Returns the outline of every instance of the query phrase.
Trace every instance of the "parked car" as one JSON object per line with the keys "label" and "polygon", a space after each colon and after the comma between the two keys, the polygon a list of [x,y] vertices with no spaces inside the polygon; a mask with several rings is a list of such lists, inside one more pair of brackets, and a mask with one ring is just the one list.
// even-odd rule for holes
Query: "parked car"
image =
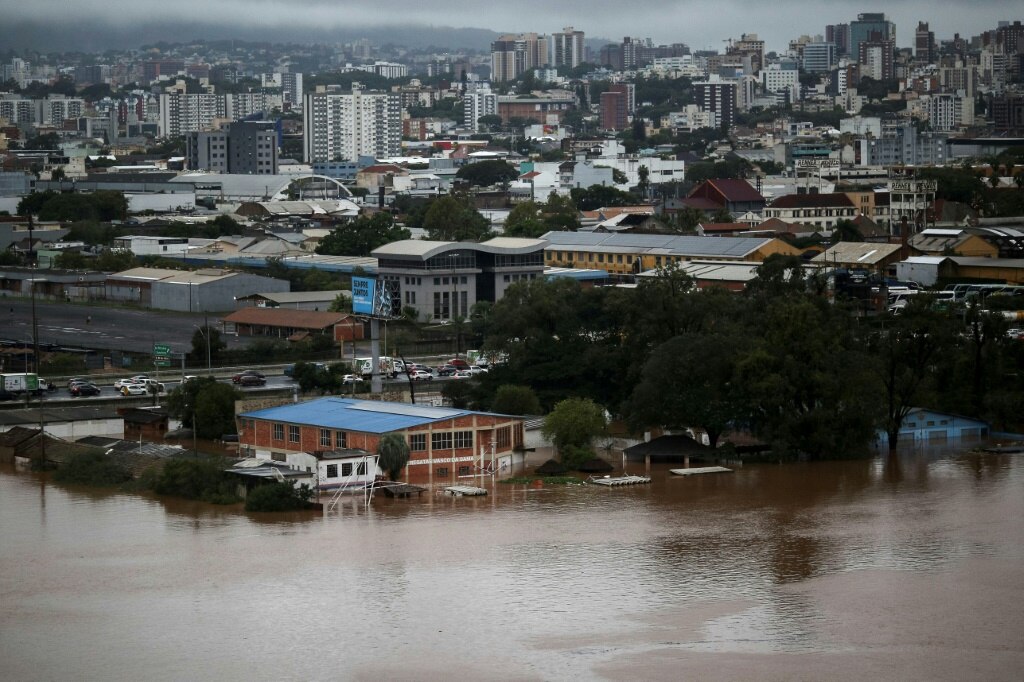
{"label": "parked car", "polygon": [[142,395],[147,395],[148,393],[147,387],[143,384],[139,383],[128,383],[123,385],[119,390],[123,397]]}
{"label": "parked car", "polygon": [[241,375],[236,383],[240,386],[245,387],[263,386],[267,383],[264,375],[257,373],[246,373]]}
{"label": "parked car", "polygon": [[456,367],[449,365],[445,365],[437,369],[437,375],[441,377],[448,377],[453,376],[459,371]]}
{"label": "parked car", "polygon": [[[261,385],[265,384],[265,375],[257,370],[246,370],[237,374],[232,377],[232,381],[234,384],[249,385]],[[259,384],[243,384],[243,377],[254,377],[263,381]]]}
{"label": "parked car", "polygon": [[420,369],[409,371],[408,376],[413,380],[431,380],[434,378],[432,374],[425,370],[421,370]]}
{"label": "parked car", "polygon": [[99,386],[89,383],[78,383],[68,390],[72,397],[96,396],[101,394],[101,390]]}

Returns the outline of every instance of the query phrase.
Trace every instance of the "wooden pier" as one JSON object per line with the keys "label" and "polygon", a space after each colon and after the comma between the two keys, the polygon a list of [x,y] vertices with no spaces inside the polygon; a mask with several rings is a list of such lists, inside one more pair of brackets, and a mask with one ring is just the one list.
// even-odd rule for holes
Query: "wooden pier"
{"label": "wooden pier", "polygon": [[670,473],[680,476],[686,476],[702,474],[719,473],[730,473],[734,470],[725,467],[717,466],[712,466],[710,467],[699,467],[676,469],[671,469]]}

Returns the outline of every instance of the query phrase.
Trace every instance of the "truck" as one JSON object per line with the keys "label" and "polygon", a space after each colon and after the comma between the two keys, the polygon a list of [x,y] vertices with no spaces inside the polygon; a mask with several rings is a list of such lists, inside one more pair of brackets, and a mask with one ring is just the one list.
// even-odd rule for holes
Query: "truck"
{"label": "truck", "polygon": [[33,395],[41,395],[47,386],[46,381],[41,382],[37,374],[33,373],[7,373],[0,375],[2,378],[2,387],[4,391],[18,395],[23,394],[27,392]]}
{"label": "truck", "polygon": [[[404,373],[405,369],[403,360],[386,356],[380,356],[378,366],[378,373],[385,376],[394,377],[400,373]],[[371,376],[373,367],[372,358],[368,357],[356,358],[354,362],[354,372],[365,377]]]}

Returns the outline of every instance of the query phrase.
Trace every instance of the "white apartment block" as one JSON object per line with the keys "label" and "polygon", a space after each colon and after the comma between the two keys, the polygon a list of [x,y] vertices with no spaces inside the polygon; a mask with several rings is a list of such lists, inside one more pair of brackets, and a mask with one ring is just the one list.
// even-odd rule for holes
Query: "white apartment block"
{"label": "white apartment block", "polygon": [[549,55],[550,59],[550,65],[554,67],[564,66],[575,68],[585,61],[584,31],[576,31],[571,27],[565,27],[562,32],[553,33],[550,37]]}
{"label": "white apartment block", "polygon": [[778,64],[771,64],[760,72],[762,88],[766,93],[787,93],[791,104],[799,100],[800,85],[799,78],[799,71],[795,69],[784,68]]}
{"label": "white apartment block", "polygon": [[281,106],[281,96],[261,93],[215,94],[160,94],[159,99],[159,135],[166,137],[180,136],[191,132],[214,129],[217,119],[237,120],[257,114],[268,112]]}
{"label": "white apartment block", "polygon": [[338,161],[356,161],[361,156],[380,158],[400,156],[402,127],[400,99],[398,93],[377,93],[357,89],[350,92],[324,91],[306,94],[303,110],[304,126],[303,138],[304,158],[305,163]]}
{"label": "white apartment block", "polygon": [[498,95],[490,90],[489,85],[485,83],[475,86],[470,86],[463,99],[464,127],[474,133],[479,131],[479,119],[484,116],[498,114]]}
{"label": "white apartment block", "polygon": [[974,99],[961,92],[956,94],[950,93],[939,93],[926,96],[924,109],[933,130],[941,132],[953,131],[963,126],[974,125]]}
{"label": "white apartment block", "polygon": [[23,123],[60,126],[66,119],[76,119],[84,116],[85,106],[85,100],[78,98],[71,98],[60,95],[51,95],[42,99],[28,99],[15,95],[5,94],[0,97],[0,117],[5,119],[14,124]]}
{"label": "white apartment block", "polygon": [[295,108],[301,108],[304,94],[303,89],[303,73],[279,72],[261,74],[261,83],[262,87],[275,87],[281,89],[282,99],[283,103],[289,103]]}

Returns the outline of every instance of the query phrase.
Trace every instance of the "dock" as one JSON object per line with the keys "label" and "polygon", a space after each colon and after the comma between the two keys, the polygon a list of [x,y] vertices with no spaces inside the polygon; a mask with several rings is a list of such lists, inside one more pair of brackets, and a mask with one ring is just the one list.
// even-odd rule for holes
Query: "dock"
{"label": "dock", "polygon": [[680,476],[686,476],[702,474],[719,473],[730,473],[734,470],[721,466],[713,466],[709,467],[698,467],[678,469],[671,469],[670,473]]}
{"label": "dock", "polygon": [[473,486],[461,485],[443,487],[443,492],[447,495],[455,497],[470,496],[482,496],[487,494],[487,489]]}
{"label": "dock", "polygon": [[611,487],[615,486],[619,486],[643,484],[650,484],[651,478],[646,476],[626,475],[627,476],[613,477],[608,476],[596,478],[592,476],[588,479],[589,483]]}

